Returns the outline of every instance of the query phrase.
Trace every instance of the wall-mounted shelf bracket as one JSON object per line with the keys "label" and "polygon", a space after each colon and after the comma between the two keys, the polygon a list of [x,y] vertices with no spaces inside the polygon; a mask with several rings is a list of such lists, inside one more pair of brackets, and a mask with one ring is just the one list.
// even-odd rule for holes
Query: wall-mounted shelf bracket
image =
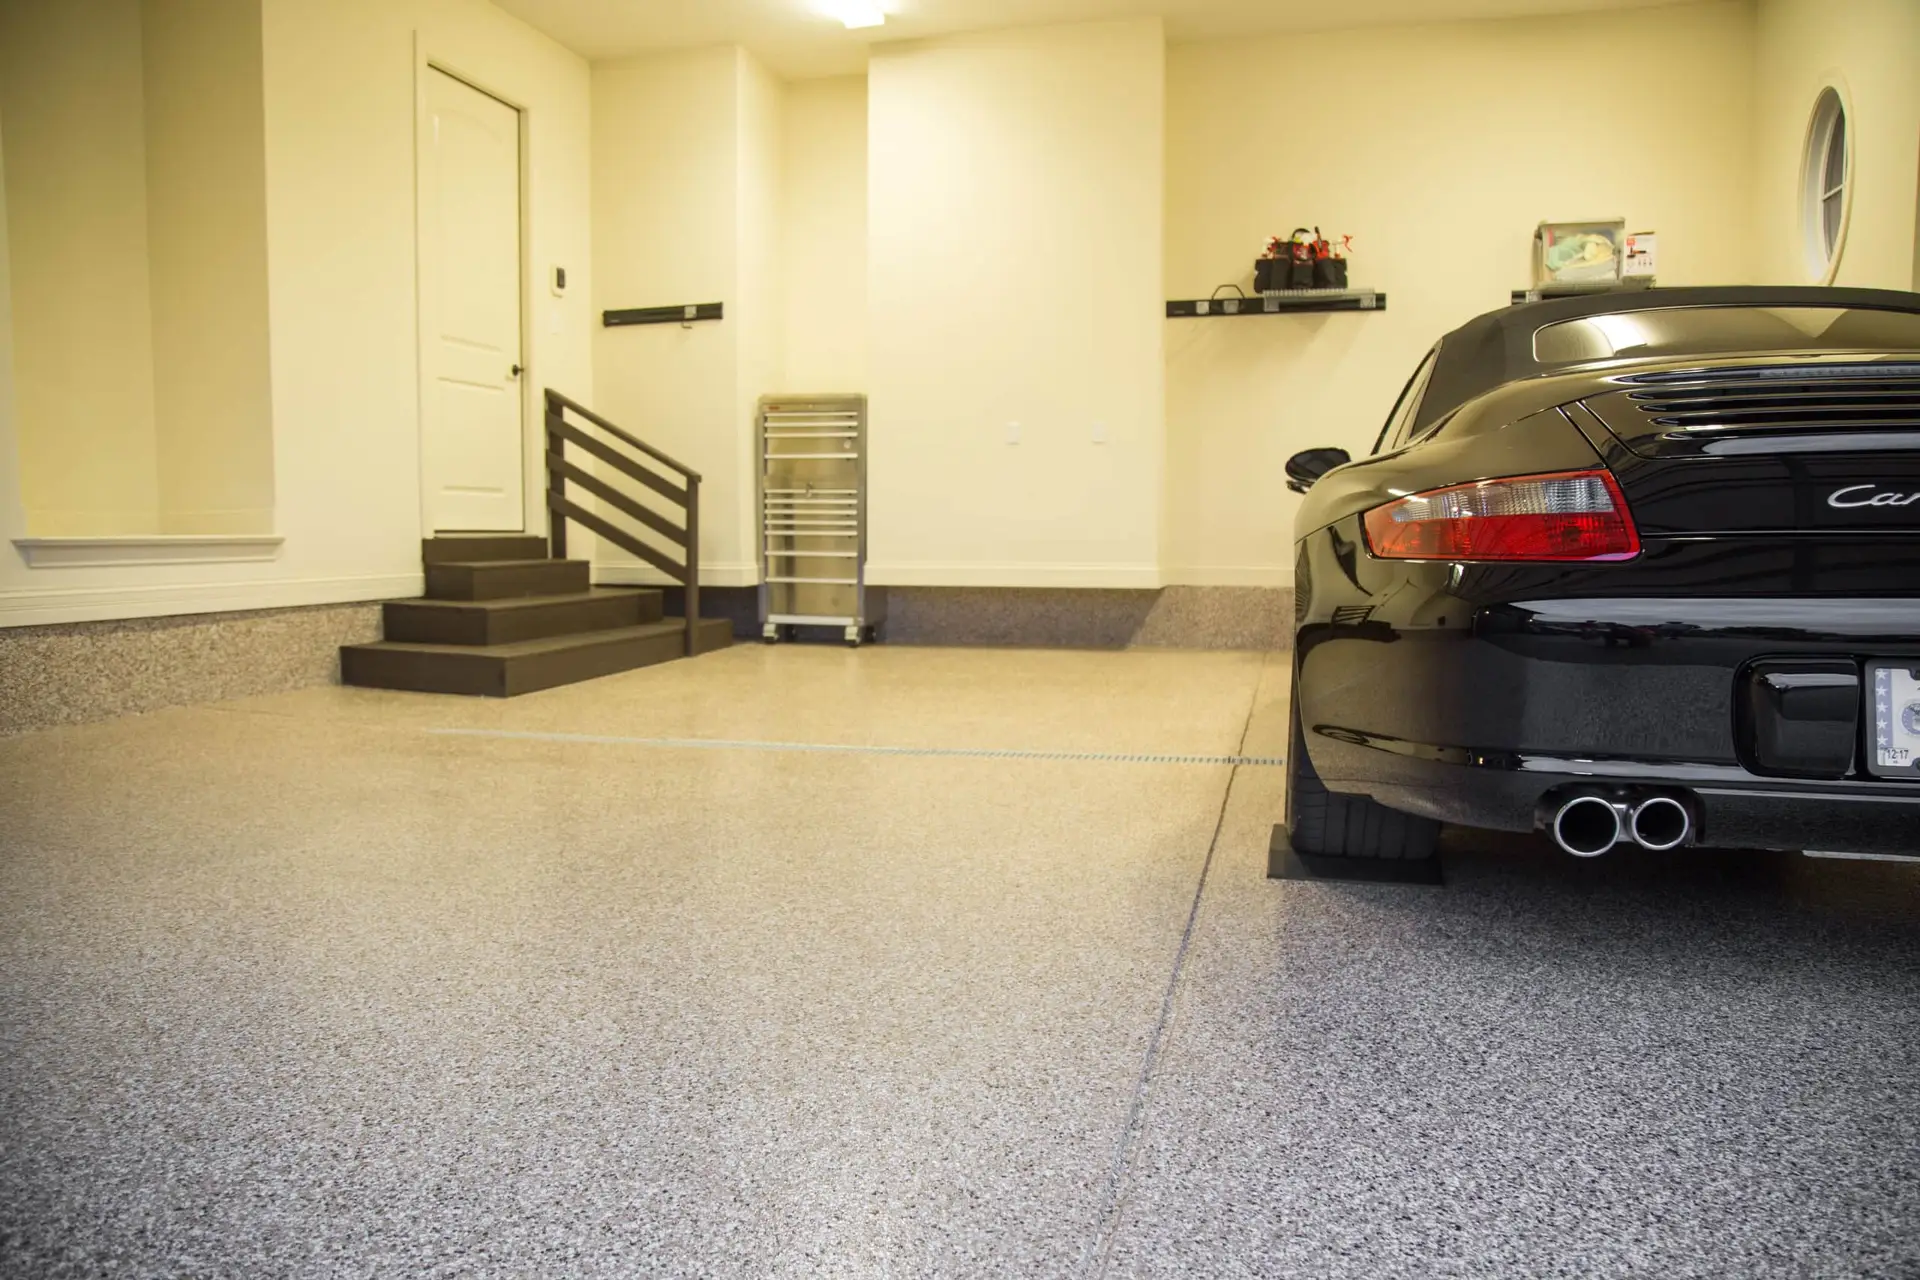
{"label": "wall-mounted shelf bracket", "polygon": [[1654,277],[1629,277],[1616,282],[1565,282],[1541,284],[1531,288],[1511,291],[1511,305],[1517,305],[1551,299],[1620,292],[1634,292],[1656,287]]}
{"label": "wall-mounted shelf bracket", "polygon": [[1192,300],[1169,300],[1166,304],[1166,317],[1175,318],[1341,311],[1380,311],[1386,308],[1388,295],[1372,289],[1306,289],[1269,292],[1244,297],[1232,296]]}
{"label": "wall-mounted shelf bracket", "polygon": [[723,319],[723,303],[691,304],[605,311],[603,315],[603,327],[679,323],[684,325],[699,321],[717,321]]}

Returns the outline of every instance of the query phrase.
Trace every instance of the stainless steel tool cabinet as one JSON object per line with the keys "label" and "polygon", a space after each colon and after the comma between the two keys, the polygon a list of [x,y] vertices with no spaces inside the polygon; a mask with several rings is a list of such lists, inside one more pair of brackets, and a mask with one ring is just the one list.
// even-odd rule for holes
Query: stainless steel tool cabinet
{"label": "stainless steel tool cabinet", "polygon": [[851,647],[873,638],[874,628],[884,620],[884,592],[866,587],[867,441],[865,396],[766,396],[760,401],[758,434],[761,537],[759,605],[763,640],[769,644],[792,636],[798,626],[839,626]]}

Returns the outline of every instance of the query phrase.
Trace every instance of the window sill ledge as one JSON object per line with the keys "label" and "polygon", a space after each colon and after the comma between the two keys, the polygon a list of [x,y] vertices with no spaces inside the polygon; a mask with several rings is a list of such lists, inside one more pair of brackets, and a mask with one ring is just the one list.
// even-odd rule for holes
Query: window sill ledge
{"label": "window sill ledge", "polygon": [[284,540],[280,535],[163,535],[17,538],[12,541],[29,568],[105,567],[227,563],[271,561],[277,557]]}

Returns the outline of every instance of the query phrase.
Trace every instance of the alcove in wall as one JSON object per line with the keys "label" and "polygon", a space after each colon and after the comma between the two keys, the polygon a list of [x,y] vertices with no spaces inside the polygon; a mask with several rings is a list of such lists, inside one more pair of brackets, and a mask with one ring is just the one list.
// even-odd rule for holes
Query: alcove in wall
{"label": "alcove in wall", "polygon": [[12,318],[17,442],[28,535],[41,538],[265,534],[273,525],[274,480],[269,349],[260,0],[0,0],[0,143]]}

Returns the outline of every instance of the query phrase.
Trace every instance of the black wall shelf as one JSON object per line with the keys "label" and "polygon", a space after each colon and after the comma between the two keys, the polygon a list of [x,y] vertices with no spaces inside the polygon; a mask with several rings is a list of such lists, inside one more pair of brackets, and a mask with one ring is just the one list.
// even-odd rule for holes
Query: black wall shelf
{"label": "black wall shelf", "polygon": [[1610,293],[1637,292],[1656,287],[1654,277],[1630,277],[1615,283],[1549,283],[1511,291],[1511,306],[1558,298],[1591,296]]}
{"label": "black wall shelf", "polygon": [[1286,314],[1304,312],[1363,311],[1384,311],[1387,305],[1387,295],[1374,290],[1349,289],[1345,290],[1303,290],[1258,294],[1246,297],[1229,296],[1194,300],[1168,300],[1165,315],[1169,318],[1190,318],[1220,316]]}
{"label": "black wall shelf", "polygon": [[687,324],[698,321],[717,321],[723,319],[723,303],[708,303],[603,311],[603,327],[678,323]]}

